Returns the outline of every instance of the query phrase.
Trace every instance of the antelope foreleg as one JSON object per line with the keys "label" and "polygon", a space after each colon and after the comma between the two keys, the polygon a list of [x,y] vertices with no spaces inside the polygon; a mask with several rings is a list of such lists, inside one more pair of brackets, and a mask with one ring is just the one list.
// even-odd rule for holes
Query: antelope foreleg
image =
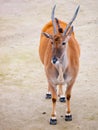
{"label": "antelope foreleg", "polygon": [[52,111],[50,121],[51,126],[52,125],[56,125],[57,124],[56,113],[56,107],[57,95],[56,88],[51,86],[52,100]]}
{"label": "antelope foreleg", "polygon": [[72,119],[71,110],[70,105],[71,91],[73,84],[72,82],[72,84],[67,86],[66,93],[65,92],[66,96],[66,111],[65,120],[67,121],[71,121]]}

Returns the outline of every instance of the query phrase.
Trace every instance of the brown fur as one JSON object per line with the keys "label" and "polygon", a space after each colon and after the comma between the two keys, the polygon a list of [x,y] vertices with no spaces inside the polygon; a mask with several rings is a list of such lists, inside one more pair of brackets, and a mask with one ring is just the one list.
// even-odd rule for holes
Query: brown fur
{"label": "brown fur", "polygon": [[[52,81],[52,79],[57,78],[58,73],[55,67],[51,62],[52,56],[54,56],[55,55],[59,57],[60,53],[62,47],[61,46],[62,41],[63,43],[64,37],[63,38],[60,32],[58,32],[55,36],[53,33],[53,28],[51,20],[50,22],[46,24],[42,30],[42,32],[47,32],[47,33],[52,35],[53,36],[53,40],[55,48],[53,51],[52,47],[51,40],[47,38],[43,35],[41,35],[40,40],[39,52],[40,58],[43,64],[44,64],[45,70],[49,85],[52,94],[52,98],[53,100],[54,98],[56,102],[57,97],[56,91],[54,86],[59,85],[60,85],[62,89],[62,84],[54,84]],[[67,83],[66,98],[67,96],[67,113],[71,112],[70,111],[70,104],[71,90],[76,78],[77,74],[78,74],[79,66],[79,62],[80,50],[78,42],[76,41],[74,33],[73,32],[68,42],[67,51],[68,65],[66,69],[66,76],[64,77],[70,76],[73,78],[68,82]],[[58,20],[59,24],[63,31],[65,29],[67,24],[62,21]],[[52,115],[55,115],[56,107],[55,108],[56,103],[54,103],[54,99],[53,102],[53,106]],[[65,79],[66,81],[66,78]]]}

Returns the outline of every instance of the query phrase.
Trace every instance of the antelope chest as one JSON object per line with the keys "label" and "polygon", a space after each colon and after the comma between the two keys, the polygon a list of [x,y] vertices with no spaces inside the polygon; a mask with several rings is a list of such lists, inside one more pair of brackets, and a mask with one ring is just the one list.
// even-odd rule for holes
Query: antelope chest
{"label": "antelope chest", "polygon": [[48,81],[52,83],[50,84],[57,85],[64,85],[68,83],[72,80],[72,76],[67,72],[66,71],[60,75],[56,69],[53,73],[53,70],[51,70],[51,72],[49,76],[48,77]]}

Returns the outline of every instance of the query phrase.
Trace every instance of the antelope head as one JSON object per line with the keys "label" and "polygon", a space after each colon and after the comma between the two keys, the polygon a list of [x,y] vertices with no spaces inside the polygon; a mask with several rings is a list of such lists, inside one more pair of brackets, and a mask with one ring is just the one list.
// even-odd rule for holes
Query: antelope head
{"label": "antelope head", "polygon": [[72,33],[73,33],[73,28],[72,24],[76,17],[79,10],[79,5],[77,8],[74,14],[74,15],[69,23],[66,27],[65,29],[64,29],[60,27],[58,19],[54,17],[54,14],[56,5],[55,5],[52,10],[52,14],[51,16],[53,27],[53,33],[54,31],[53,35],[49,34],[45,32],[41,33],[47,38],[49,38],[52,45],[52,57],[51,61],[53,65],[54,63],[54,65],[60,63],[60,62],[62,63],[63,56],[65,55],[66,48],[66,44],[67,44],[70,38]]}

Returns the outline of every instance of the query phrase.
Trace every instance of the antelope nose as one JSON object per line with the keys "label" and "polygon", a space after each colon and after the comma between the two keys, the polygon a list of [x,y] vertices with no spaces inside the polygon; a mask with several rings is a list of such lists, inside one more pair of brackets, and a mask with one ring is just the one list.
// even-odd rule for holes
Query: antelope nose
{"label": "antelope nose", "polygon": [[53,59],[53,63],[54,65],[57,61],[57,58],[56,57],[53,57],[52,61]]}

